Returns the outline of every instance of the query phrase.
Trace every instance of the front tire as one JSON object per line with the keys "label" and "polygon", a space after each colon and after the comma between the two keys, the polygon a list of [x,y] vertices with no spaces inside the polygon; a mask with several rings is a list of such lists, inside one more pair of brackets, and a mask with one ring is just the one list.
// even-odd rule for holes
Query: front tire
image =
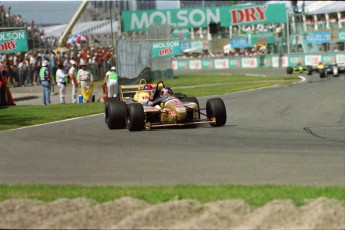
{"label": "front tire", "polygon": [[211,120],[215,119],[215,123],[214,123],[209,124],[213,127],[224,126],[227,120],[227,117],[225,105],[222,99],[220,98],[213,98],[208,100],[207,99],[206,106],[207,119]]}
{"label": "front tire", "polygon": [[105,122],[107,125],[109,129],[122,129],[126,127],[126,104],[123,102],[119,101],[115,98],[107,98],[105,101]]}
{"label": "front tire", "polygon": [[130,131],[140,131],[144,129],[145,125],[145,117],[144,110],[142,105],[138,103],[130,103],[132,104],[128,104],[127,123],[127,129]]}
{"label": "front tire", "polygon": [[326,73],[325,69],[319,69],[320,78],[325,78],[326,77]]}

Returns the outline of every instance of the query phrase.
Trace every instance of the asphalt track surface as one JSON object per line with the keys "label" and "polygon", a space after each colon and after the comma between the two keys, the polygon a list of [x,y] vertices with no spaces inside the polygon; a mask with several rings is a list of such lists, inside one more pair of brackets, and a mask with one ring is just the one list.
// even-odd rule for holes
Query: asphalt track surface
{"label": "asphalt track surface", "polygon": [[[83,118],[15,130],[0,132],[0,183],[17,184],[66,184],[131,186],[154,185],[198,184],[269,184],[314,185],[324,186],[328,185],[345,186],[345,79],[344,75],[337,78],[329,77],[321,80],[317,75],[305,76],[306,81],[294,85],[273,87],[224,95],[220,95],[226,104],[228,120],[224,127],[213,128],[208,125],[191,128],[158,129],[149,131],[133,132],[126,130],[108,130],[102,114]],[[237,70],[251,74],[275,74],[272,69],[248,70]],[[205,107],[206,101],[209,97],[199,97],[200,107]]]}

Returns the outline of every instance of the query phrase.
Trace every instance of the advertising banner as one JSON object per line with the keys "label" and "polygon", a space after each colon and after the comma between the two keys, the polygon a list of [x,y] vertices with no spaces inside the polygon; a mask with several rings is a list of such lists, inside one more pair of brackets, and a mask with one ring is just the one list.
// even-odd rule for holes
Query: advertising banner
{"label": "advertising banner", "polygon": [[215,59],[215,69],[228,69],[229,67],[229,63],[228,59]]}
{"label": "advertising banner", "polygon": [[181,39],[182,38],[190,38],[191,36],[191,35],[188,29],[175,29],[174,31],[173,29],[172,37],[175,38]]}
{"label": "advertising banner", "polygon": [[189,61],[187,60],[179,60],[177,66],[177,70],[188,70],[189,68]]}
{"label": "advertising banner", "polygon": [[183,51],[191,48],[191,42],[189,41],[181,41],[180,44],[180,49]]}
{"label": "advertising banner", "polygon": [[338,42],[345,42],[345,30],[338,30]]}
{"label": "advertising banner", "polygon": [[336,54],[336,63],[345,63],[345,54]]}
{"label": "advertising banner", "polygon": [[252,45],[248,43],[247,38],[245,37],[239,37],[237,38],[231,38],[230,40],[230,44],[232,48],[248,48],[252,47]]}
{"label": "advertising banner", "polygon": [[229,67],[232,68],[240,68],[241,66],[241,58],[235,58],[237,57],[229,59]]}
{"label": "advertising banner", "polygon": [[335,61],[335,55],[329,54],[323,54],[322,57],[322,62],[327,65],[328,64],[333,64]]}
{"label": "advertising banner", "polygon": [[257,44],[273,44],[275,42],[274,35],[272,32],[263,32],[261,33],[252,34],[251,36],[251,40],[248,43],[252,45]]}
{"label": "advertising banner", "polygon": [[331,41],[331,32],[311,32],[313,33],[309,33],[306,37],[306,42],[307,44],[311,44],[313,41],[315,44],[330,43]]}
{"label": "advertising banner", "polygon": [[203,28],[208,27],[210,22],[220,22],[222,27],[225,27],[233,25],[243,25],[279,23],[286,23],[286,8],[284,3],[272,3],[274,4],[258,5],[238,5],[219,7],[197,8],[168,9],[164,10],[132,11],[122,11],[122,20],[123,26],[122,28],[124,32],[133,31],[146,31],[149,26],[154,23],[159,24],[168,24],[180,29],[198,28],[202,27]]}
{"label": "advertising banner", "polygon": [[214,69],[214,60],[212,59],[202,59],[202,69]]}
{"label": "advertising banner", "polygon": [[15,30],[17,31],[0,32],[0,53],[3,54],[8,53],[27,52],[28,50],[27,31],[25,30]]}
{"label": "advertising banner", "polygon": [[202,60],[190,60],[189,63],[189,68],[192,70],[197,70],[202,68],[201,61]]}
{"label": "advertising banner", "polygon": [[[279,62],[280,58],[277,56],[273,56],[272,59],[272,67],[276,68],[279,67],[280,63]],[[287,57],[283,57],[282,60],[282,67],[287,67],[287,61],[288,63],[287,59],[288,59]]]}
{"label": "advertising banner", "polygon": [[301,63],[301,65],[305,65],[305,63],[302,57],[300,56],[302,55],[291,55],[293,56],[289,56],[288,61],[289,59],[288,66],[295,67],[299,64],[297,63]]}
{"label": "advertising banner", "polygon": [[242,67],[245,68],[254,68],[258,67],[258,63],[257,58],[242,58]]}
{"label": "advertising banner", "polygon": [[180,41],[168,41],[166,42],[156,42],[152,44],[152,57],[154,58],[163,57],[176,56],[181,55]]}
{"label": "advertising banner", "polygon": [[[273,67],[272,58],[273,57],[264,57],[264,61],[263,66],[265,67]],[[260,62],[260,66],[262,66],[261,64]]]}
{"label": "advertising banner", "polygon": [[322,55],[306,55],[305,58],[305,65],[311,65],[313,66],[318,64],[318,63],[322,61],[321,56]]}

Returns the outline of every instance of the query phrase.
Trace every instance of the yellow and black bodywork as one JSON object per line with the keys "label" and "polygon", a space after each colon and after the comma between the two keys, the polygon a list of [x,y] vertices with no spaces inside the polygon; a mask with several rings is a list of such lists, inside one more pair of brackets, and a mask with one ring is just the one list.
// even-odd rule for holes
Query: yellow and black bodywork
{"label": "yellow and black bodywork", "polygon": [[[119,129],[126,128],[131,131],[139,131],[144,129],[148,130],[152,128],[175,126],[180,126],[204,124],[209,124],[214,127],[225,125],[227,119],[225,105],[221,98],[212,98],[207,100],[206,107],[206,113],[201,112],[198,101],[196,97],[187,97],[186,95],[180,96],[172,94],[159,104],[154,106],[150,105],[148,102],[153,100],[160,94],[160,90],[165,87],[163,82],[161,81],[156,84],[147,84],[145,80],[141,80],[139,84],[131,85],[119,85],[119,98],[109,98],[105,100],[105,121],[109,129]],[[200,119],[201,114],[205,116],[205,119]]]}

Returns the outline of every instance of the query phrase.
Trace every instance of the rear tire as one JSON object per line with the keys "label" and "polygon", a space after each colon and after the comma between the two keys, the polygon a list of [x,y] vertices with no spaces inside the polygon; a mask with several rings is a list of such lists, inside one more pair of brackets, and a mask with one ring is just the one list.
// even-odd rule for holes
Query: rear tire
{"label": "rear tire", "polygon": [[130,103],[132,104],[128,104],[128,108],[127,119],[126,118],[127,124],[127,129],[130,131],[140,131],[144,129],[145,125],[145,116],[143,106],[139,103]]}
{"label": "rear tire", "polygon": [[216,123],[209,124],[213,127],[224,126],[227,120],[227,117],[225,105],[222,99],[220,98],[213,98],[206,101],[206,109],[207,117],[210,121],[211,120],[214,118],[215,118]]}
{"label": "rear tire", "polygon": [[325,78],[326,76],[326,74],[325,69],[319,69],[319,72],[320,78]]}
{"label": "rear tire", "polygon": [[288,75],[289,74],[292,74],[293,72],[293,68],[291,67],[287,67],[286,71]]}
{"label": "rear tire", "polygon": [[122,129],[126,127],[126,104],[123,102],[119,101],[115,98],[107,98],[105,101],[105,122],[107,125],[109,129]]}
{"label": "rear tire", "polygon": [[313,70],[312,67],[313,66],[306,66],[307,74],[308,75],[312,75]]}

